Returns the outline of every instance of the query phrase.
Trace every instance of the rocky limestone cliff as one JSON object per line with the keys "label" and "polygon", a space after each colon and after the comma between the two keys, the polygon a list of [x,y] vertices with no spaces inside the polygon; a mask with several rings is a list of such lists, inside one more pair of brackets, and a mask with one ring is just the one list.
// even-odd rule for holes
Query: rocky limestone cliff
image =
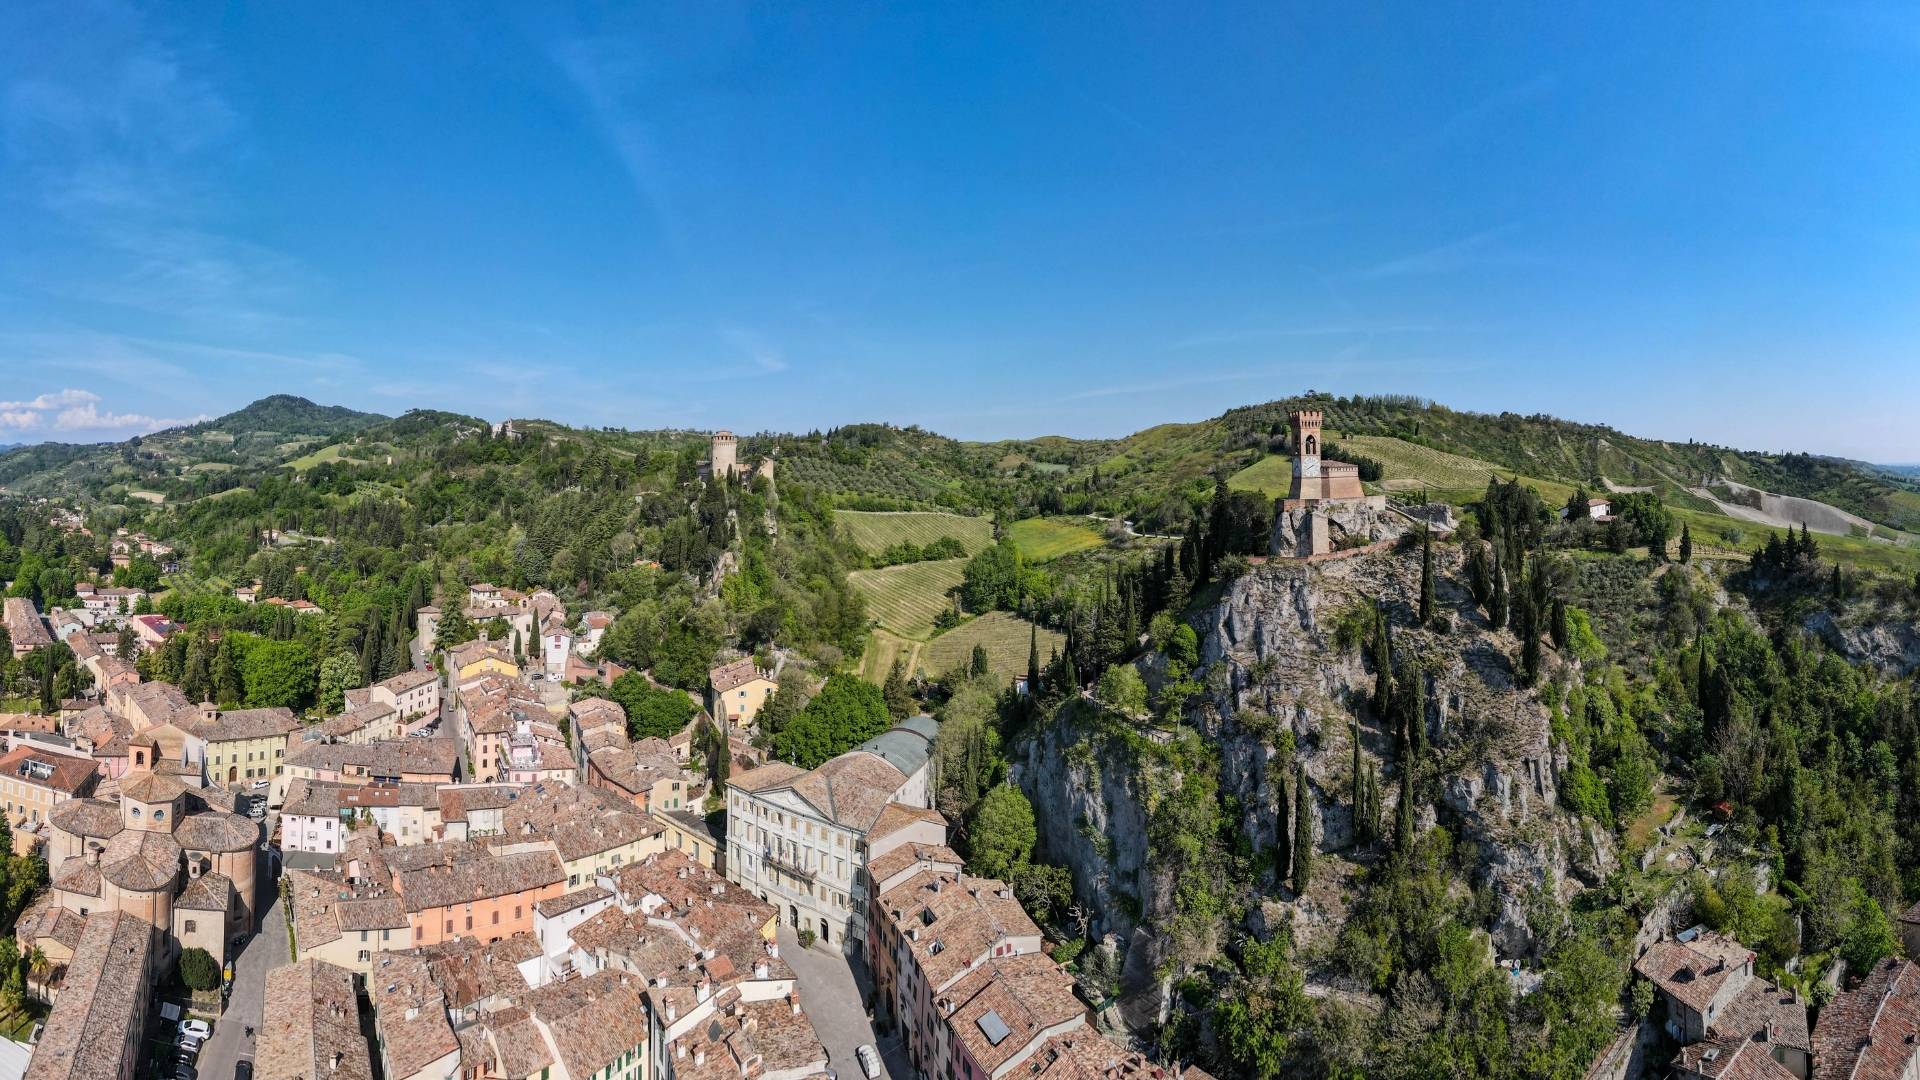
{"label": "rocky limestone cliff", "polygon": [[[1290,918],[1302,943],[1337,936],[1354,870],[1380,855],[1354,848],[1352,722],[1357,721],[1362,757],[1376,762],[1390,819],[1400,780],[1391,725],[1372,715],[1368,700],[1375,679],[1359,647],[1338,645],[1336,626],[1360,605],[1381,602],[1393,624],[1396,655],[1418,657],[1425,672],[1430,766],[1439,798],[1421,809],[1421,826],[1444,823],[1477,854],[1470,886],[1487,888],[1495,900],[1492,943],[1500,957],[1532,955],[1535,941],[1525,919],[1529,894],[1544,886],[1565,895],[1601,881],[1617,859],[1606,831],[1559,811],[1558,783],[1567,762],[1550,747],[1549,718],[1536,693],[1514,686],[1516,640],[1509,630],[1492,631],[1458,583],[1459,551],[1449,545],[1437,551],[1444,632],[1415,626],[1420,570],[1419,550],[1377,552],[1313,565],[1277,560],[1255,568],[1230,585],[1215,605],[1195,615],[1208,700],[1186,718],[1218,753],[1222,802],[1238,809],[1240,827],[1256,851],[1271,850],[1290,820],[1281,796],[1290,781],[1279,758],[1286,731],[1309,784],[1319,858],[1312,885],[1300,896],[1270,873],[1244,901],[1255,933]],[[1117,932],[1129,946],[1123,987],[1129,1024],[1149,1025],[1164,1006],[1167,941],[1146,929],[1168,924],[1173,892],[1148,845],[1148,802],[1136,761],[1091,704],[1079,703],[1015,747],[1015,779],[1033,800],[1045,855],[1073,867],[1078,900],[1088,907],[1097,932]],[[1151,658],[1141,665],[1153,682],[1159,666]]]}
{"label": "rocky limestone cliff", "polygon": [[[1272,737],[1249,738],[1264,714],[1291,731],[1315,799],[1316,837],[1322,853],[1354,856],[1351,798],[1353,752],[1349,720],[1358,720],[1362,755],[1378,761],[1382,776],[1397,788],[1400,776],[1390,725],[1373,716],[1367,702],[1374,680],[1359,648],[1341,649],[1335,640],[1335,621],[1357,605],[1381,602],[1393,624],[1396,654],[1417,656],[1426,672],[1427,731],[1441,795],[1434,815],[1480,851],[1474,885],[1492,888],[1499,912],[1492,930],[1495,949],[1503,956],[1529,955],[1534,941],[1524,919],[1527,894],[1543,884],[1570,890],[1572,877],[1596,885],[1615,863],[1610,838],[1589,823],[1577,823],[1558,811],[1558,778],[1567,763],[1550,749],[1548,716],[1535,693],[1515,687],[1513,661],[1519,644],[1510,630],[1492,630],[1456,582],[1459,551],[1447,545],[1436,551],[1439,607],[1453,628],[1443,633],[1415,626],[1420,572],[1418,549],[1371,554],[1317,565],[1272,561],[1235,581],[1202,624],[1202,664],[1226,671],[1224,684],[1197,720],[1221,743],[1224,781],[1241,798],[1246,828],[1260,842],[1271,843],[1282,819],[1260,764],[1273,750]],[[1294,899],[1298,924],[1312,929],[1321,915],[1311,895]]]}
{"label": "rocky limestone cliff", "polygon": [[1805,626],[1849,661],[1873,665],[1896,676],[1903,677],[1920,669],[1920,629],[1911,621],[1902,621],[1891,614],[1874,611],[1850,611],[1838,618],[1826,610],[1820,610],[1805,619]]}

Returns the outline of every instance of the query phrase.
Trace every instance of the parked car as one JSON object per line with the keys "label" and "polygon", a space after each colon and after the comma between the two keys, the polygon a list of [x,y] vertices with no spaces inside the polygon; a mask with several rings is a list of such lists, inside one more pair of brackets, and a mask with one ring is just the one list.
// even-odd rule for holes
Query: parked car
{"label": "parked car", "polygon": [[870,1044],[861,1044],[856,1051],[856,1055],[864,1075],[870,1080],[877,1080],[882,1075],[882,1071],[880,1058],[874,1046]]}
{"label": "parked car", "polygon": [[204,1040],[210,1036],[211,1032],[210,1024],[205,1020],[194,1018],[183,1021],[178,1028],[183,1035],[191,1036],[197,1039]]}
{"label": "parked car", "polygon": [[233,1080],[253,1080],[254,1074],[253,1062],[243,1059],[236,1063],[233,1075]]}
{"label": "parked car", "polygon": [[270,785],[270,780],[264,778],[254,781],[250,786],[252,790],[258,791],[267,789]]}
{"label": "parked car", "polygon": [[182,1062],[177,1065],[172,1080],[197,1080],[197,1073],[192,1065]]}
{"label": "parked car", "polygon": [[185,1063],[192,1063],[197,1057],[202,1046],[202,1040],[186,1035],[181,1035],[176,1047],[176,1056],[179,1061]]}

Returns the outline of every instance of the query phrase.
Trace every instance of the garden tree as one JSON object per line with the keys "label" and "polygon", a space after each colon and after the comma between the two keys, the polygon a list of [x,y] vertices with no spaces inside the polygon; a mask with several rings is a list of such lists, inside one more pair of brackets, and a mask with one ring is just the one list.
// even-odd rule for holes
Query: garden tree
{"label": "garden tree", "polygon": [[130,660],[137,657],[139,648],[137,635],[131,624],[123,624],[119,630],[116,639],[116,656]]}
{"label": "garden tree", "polygon": [[669,628],[655,651],[652,669],[654,676],[666,684],[690,690],[706,687],[713,659],[719,648],[719,642],[704,629],[684,621]]}
{"label": "garden tree", "polygon": [[1233,1075],[1262,1080],[1274,1080],[1291,1074],[1295,1040],[1308,1035],[1314,1008],[1304,989],[1304,975],[1292,962],[1292,931],[1284,925],[1268,941],[1245,939],[1240,947],[1238,971],[1212,1005],[1212,1029],[1219,1034],[1221,1053]]}
{"label": "garden tree", "polygon": [[182,951],[178,963],[180,980],[191,989],[198,991],[211,991],[221,984],[221,972],[218,964],[207,950],[197,947],[188,947]]}
{"label": "garden tree", "polygon": [[777,757],[804,769],[812,769],[888,729],[890,720],[881,688],[853,674],[837,673],[830,676],[822,689],[769,743],[771,752]]}
{"label": "garden tree", "polygon": [[702,718],[699,742],[713,796],[724,796],[731,769],[731,748],[728,738],[715,726],[710,718]]}
{"label": "garden tree", "polygon": [[1863,973],[1870,971],[1879,961],[1900,951],[1900,940],[1891,921],[1880,904],[1860,886],[1859,882],[1850,880],[1846,888],[1845,928],[1841,934],[1839,955],[1847,964],[1848,972]]}
{"label": "garden tree", "polygon": [[796,667],[790,666],[782,670],[774,692],[756,715],[759,737],[764,738],[779,733],[806,703],[806,691],[805,678]]}
{"label": "garden tree", "polygon": [[284,707],[299,710],[311,703],[317,684],[317,666],[310,647],[302,642],[253,638],[246,643],[241,668],[246,703],[252,707]]}
{"label": "garden tree", "polygon": [[956,686],[950,697],[935,710],[940,723],[933,744],[933,775],[935,806],[952,821],[963,821],[983,795],[1000,780],[1004,764],[1001,751],[996,698],[990,679],[971,679]]}
{"label": "garden tree", "polygon": [[1690,563],[1692,554],[1692,542],[1689,524],[1683,523],[1679,544],[1678,558],[1680,563],[1685,564]]}
{"label": "garden tree", "polygon": [[0,938],[0,995],[9,1009],[17,1009],[25,996],[24,966],[17,944],[12,934]]}
{"label": "garden tree", "polygon": [[958,595],[969,611],[978,612],[994,610],[1018,610],[1022,602],[1034,594],[1044,573],[1027,567],[1022,555],[1010,539],[1002,539],[994,545],[983,550],[967,562]]}
{"label": "garden tree", "polygon": [[1043,925],[1058,925],[1073,905],[1074,885],[1071,868],[1035,862],[1027,862],[1015,867],[1012,878],[1015,895],[1031,918]]}
{"label": "garden tree", "polygon": [[606,689],[606,696],[618,703],[626,711],[628,735],[635,741],[651,737],[667,739],[683,730],[699,710],[695,701],[682,691],[656,687],[640,672],[625,672]]}
{"label": "garden tree", "polygon": [[887,704],[889,714],[897,721],[905,718],[912,714],[914,707],[914,701],[907,683],[904,660],[896,656],[891,665],[883,687],[883,696]]}
{"label": "garden tree", "polygon": [[406,628],[403,616],[396,609],[382,638],[382,650],[378,676],[383,680],[411,669],[410,642],[411,638]]}
{"label": "garden tree", "polygon": [[970,658],[969,669],[969,675],[976,678],[987,675],[990,670],[990,659],[984,644],[976,643],[973,647]]}
{"label": "garden tree", "polygon": [[1295,771],[1294,829],[1291,884],[1295,895],[1303,895],[1311,882],[1314,850],[1314,835],[1311,792],[1307,782],[1304,763],[1297,763]]}
{"label": "garden tree", "polygon": [[321,664],[318,676],[317,698],[316,707],[322,714],[331,715],[339,713],[344,709],[344,691],[364,685],[359,681],[360,671],[359,663],[352,653],[339,650],[329,655]]}
{"label": "garden tree", "polygon": [[1569,643],[1570,628],[1567,603],[1563,597],[1556,596],[1552,602],[1548,626],[1549,636],[1556,650],[1565,650]]}
{"label": "garden tree", "polygon": [[1430,624],[1435,616],[1436,604],[1434,570],[1434,559],[1431,528],[1423,528],[1421,532],[1422,540],[1422,566],[1418,618],[1422,625]]}
{"label": "garden tree", "polygon": [[1018,868],[1029,862],[1037,839],[1037,829],[1032,806],[1019,788],[1009,783],[1003,783],[989,790],[975,808],[966,834],[968,871],[1001,880],[1011,880]]}
{"label": "garden tree", "polygon": [[1147,691],[1146,684],[1132,664],[1117,664],[1107,668],[1100,679],[1094,696],[1104,705],[1129,716],[1142,716],[1148,711]]}
{"label": "garden tree", "polygon": [[49,957],[38,945],[30,947],[24,959],[25,966],[31,983],[44,995],[47,982],[51,975],[53,966]]}
{"label": "garden tree", "polygon": [[457,595],[451,599],[442,603],[443,613],[436,627],[435,641],[437,648],[448,649],[475,639],[476,632],[471,622],[467,619],[464,608],[466,596]]}

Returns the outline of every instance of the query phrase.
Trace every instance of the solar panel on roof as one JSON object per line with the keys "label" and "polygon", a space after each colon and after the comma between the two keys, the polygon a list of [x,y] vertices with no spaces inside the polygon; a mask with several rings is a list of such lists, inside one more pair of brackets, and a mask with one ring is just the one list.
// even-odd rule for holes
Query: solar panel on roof
{"label": "solar panel on roof", "polygon": [[1010,1034],[1010,1029],[996,1011],[989,1010],[977,1020],[977,1024],[991,1045],[996,1046]]}

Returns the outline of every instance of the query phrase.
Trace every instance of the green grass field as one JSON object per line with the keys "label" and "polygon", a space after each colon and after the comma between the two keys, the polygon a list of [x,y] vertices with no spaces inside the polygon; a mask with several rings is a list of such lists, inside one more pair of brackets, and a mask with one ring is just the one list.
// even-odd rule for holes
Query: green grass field
{"label": "green grass field", "polygon": [[216,473],[232,471],[235,466],[230,463],[206,461],[194,464],[187,469],[188,472],[195,472]]}
{"label": "green grass field", "polygon": [[[976,643],[985,646],[992,673],[1010,685],[1015,677],[1026,674],[1031,631],[1033,624],[1010,613],[995,611],[977,617],[934,638],[922,652],[922,664],[930,674],[937,675],[968,664]],[[1038,631],[1040,659],[1044,667],[1055,650],[1064,646],[1065,636],[1043,627]]]}
{"label": "green grass field", "polygon": [[948,592],[961,582],[966,559],[951,559],[848,573],[848,580],[866,596],[869,611],[881,627],[901,636],[924,640],[932,634],[934,618],[949,604]]}
{"label": "green grass field", "polygon": [[1392,437],[1374,436],[1355,436],[1341,441],[1340,445],[1353,447],[1356,451],[1381,463],[1385,472],[1380,486],[1386,491],[1417,491],[1423,488],[1484,490],[1490,478],[1498,474],[1504,480],[1513,474],[1482,460],[1437,450]]}
{"label": "green grass field", "polygon": [[992,544],[992,522],[986,518],[927,512],[871,512],[836,510],[834,514],[835,527],[865,553],[876,554],[897,543],[908,542],[923,546],[945,536],[951,536],[959,540],[969,556],[975,554]]}
{"label": "green grass field", "polygon": [[1038,563],[1104,545],[1105,539],[1100,532],[1079,520],[1067,518],[1034,518],[1013,522],[1005,531],[1027,562]]}
{"label": "green grass field", "polygon": [[859,675],[872,682],[883,685],[895,658],[903,661],[905,671],[910,675],[921,665],[921,655],[925,646],[923,642],[908,639],[883,629],[875,628],[863,656]]}
{"label": "green grass field", "polygon": [[327,462],[345,462],[362,465],[362,460],[348,457],[344,453],[344,445],[335,443],[289,461],[285,464],[297,471],[304,471]]}
{"label": "green grass field", "polygon": [[139,499],[152,503],[158,504],[166,502],[164,494],[157,492],[145,490],[131,490],[127,493],[130,498]]}

